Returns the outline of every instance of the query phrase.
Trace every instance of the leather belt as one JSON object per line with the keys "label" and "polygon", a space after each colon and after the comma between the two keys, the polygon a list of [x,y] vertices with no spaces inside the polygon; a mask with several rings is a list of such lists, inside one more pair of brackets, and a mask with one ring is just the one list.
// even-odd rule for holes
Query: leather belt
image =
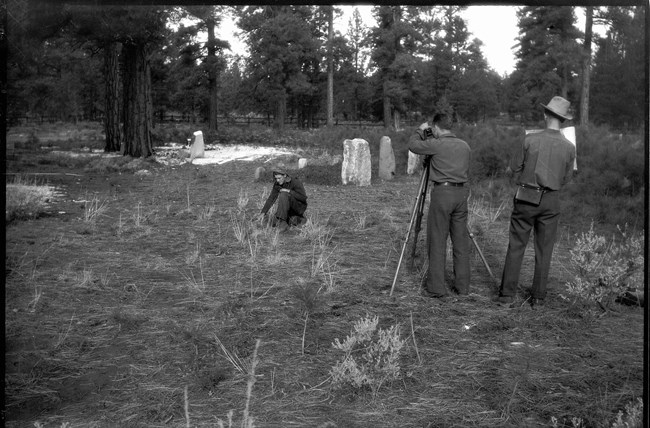
{"label": "leather belt", "polygon": [[447,182],[433,182],[434,186],[446,186],[463,187],[465,183]]}

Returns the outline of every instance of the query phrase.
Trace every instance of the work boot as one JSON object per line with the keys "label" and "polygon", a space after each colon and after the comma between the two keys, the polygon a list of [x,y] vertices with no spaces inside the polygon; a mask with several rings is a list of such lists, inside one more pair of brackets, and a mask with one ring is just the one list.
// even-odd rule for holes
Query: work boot
{"label": "work boot", "polygon": [[288,231],[289,230],[289,226],[287,222],[279,219],[277,225],[278,228],[280,233],[283,233]]}
{"label": "work boot", "polygon": [[500,306],[505,306],[509,308],[514,308],[514,297],[510,296],[498,296],[492,299],[492,301],[496,303]]}
{"label": "work boot", "polygon": [[541,307],[545,306],[545,302],[544,299],[536,298],[532,298],[531,302],[531,307],[535,308],[536,307]]}

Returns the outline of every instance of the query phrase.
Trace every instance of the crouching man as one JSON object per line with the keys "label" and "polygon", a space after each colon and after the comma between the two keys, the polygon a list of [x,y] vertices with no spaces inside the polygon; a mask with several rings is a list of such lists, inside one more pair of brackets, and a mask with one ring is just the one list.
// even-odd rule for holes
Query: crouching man
{"label": "crouching man", "polygon": [[265,216],[273,205],[277,199],[278,203],[273,224],[279,227],[281,231],[287,231],[290,225],[299,225],[305,222],[303,215],[307,207],[307,194],[300,180],[294,177],[290,177],[285,171],[273,171],[274,181],[273,187],[267,200],[261,211],[260,215]]}

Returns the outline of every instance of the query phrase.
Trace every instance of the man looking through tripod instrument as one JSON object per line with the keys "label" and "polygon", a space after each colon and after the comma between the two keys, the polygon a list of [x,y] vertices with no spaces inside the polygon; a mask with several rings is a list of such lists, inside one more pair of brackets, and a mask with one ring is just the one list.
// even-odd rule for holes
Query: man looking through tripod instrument
{"label": "man looking through tripod instrument", "polygon": [[535,265],[531,293],[531,306],[540,306],[544,304],[552,254],[557,234],[560,210],[560,205],[558,191],[571,180],[576,153],[574,145],[562,135],[559,124],[572,118],[568,113],[570,104],[566,99],[556,96],[546,105],[542,105],[547,129],[526,136],[514,172],[514,179],[517,187],[509,230],[509,241],[499,294],[496,300],[500,303],[506,304],[513,303],[517,290],[520,271],[531,230],[535,232]]}
{"label": "man looking through tripod instrument", "polygon": [[439,113],[434,115],[431,127],[428,123],[423,123],[409,140],[409,150],[414,153],[429,156],[429,178],[431,186],[429,211],[427,219],[427,242],[429,263],[426,280],[426,286],[422,293],[426,296],[443,299],[448,296],[445,280],[445,271],[447,239],[451,235],[453,253],[454,288],[459,295],[469,294],[470,278],[470,244],[467,226],[469,189],[468,180],[471,151],[468,144],[454,135],[450,130],[452,126],[452,117],[447,114]]}

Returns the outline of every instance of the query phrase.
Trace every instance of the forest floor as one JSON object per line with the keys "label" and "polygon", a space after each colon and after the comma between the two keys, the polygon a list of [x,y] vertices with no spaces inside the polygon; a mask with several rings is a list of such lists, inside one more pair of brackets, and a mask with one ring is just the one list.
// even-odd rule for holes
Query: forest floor
{"label": "forest floor", "polygon": [[[394,293],[390,293],[420,177],[399,175],[390,181],[374,180],[370,187],[305,185],[309,197],[308,224],[284,234],[253,220],[267,196],[271,182],[254,180],[256,167],[269,165],[268,158],[204,165],[147,163],[147,174],[130,171],[95,171],[39,161],[46,155],[25,149],[7,162],[7,173],[34,174],[57,190],[47,216],[6,224],[5,383],[4,421],[6,427],[121,427],[214,426],[305,427],[523,427],[572,425],[571,418],[581,418],[584,427],[610,427],[617,414],[643,394],[643,308],[618,305],[607,313],[594,312],[560,297],[573,274],[568,259],[575,238],[563,227],[553,260],[547,306],[533,309],[526,300],[534,261],[531,241],[522,270],[520,295],[511,309],[491,302],[497,286],[473,247],[471,294],[441,304],[420,294],[424,230],[420,233],[413,270],[408,256],[399,273]],[[355,322],[377,316],[381,330],[399,325],[402,347],[397,378],[371,389],[334,385],[331,371],[346,355],[331,344],[350,336]],[[507,245],[509,207],[499,213],[470,200],[472,229],[494,275],[500,276]]]}

